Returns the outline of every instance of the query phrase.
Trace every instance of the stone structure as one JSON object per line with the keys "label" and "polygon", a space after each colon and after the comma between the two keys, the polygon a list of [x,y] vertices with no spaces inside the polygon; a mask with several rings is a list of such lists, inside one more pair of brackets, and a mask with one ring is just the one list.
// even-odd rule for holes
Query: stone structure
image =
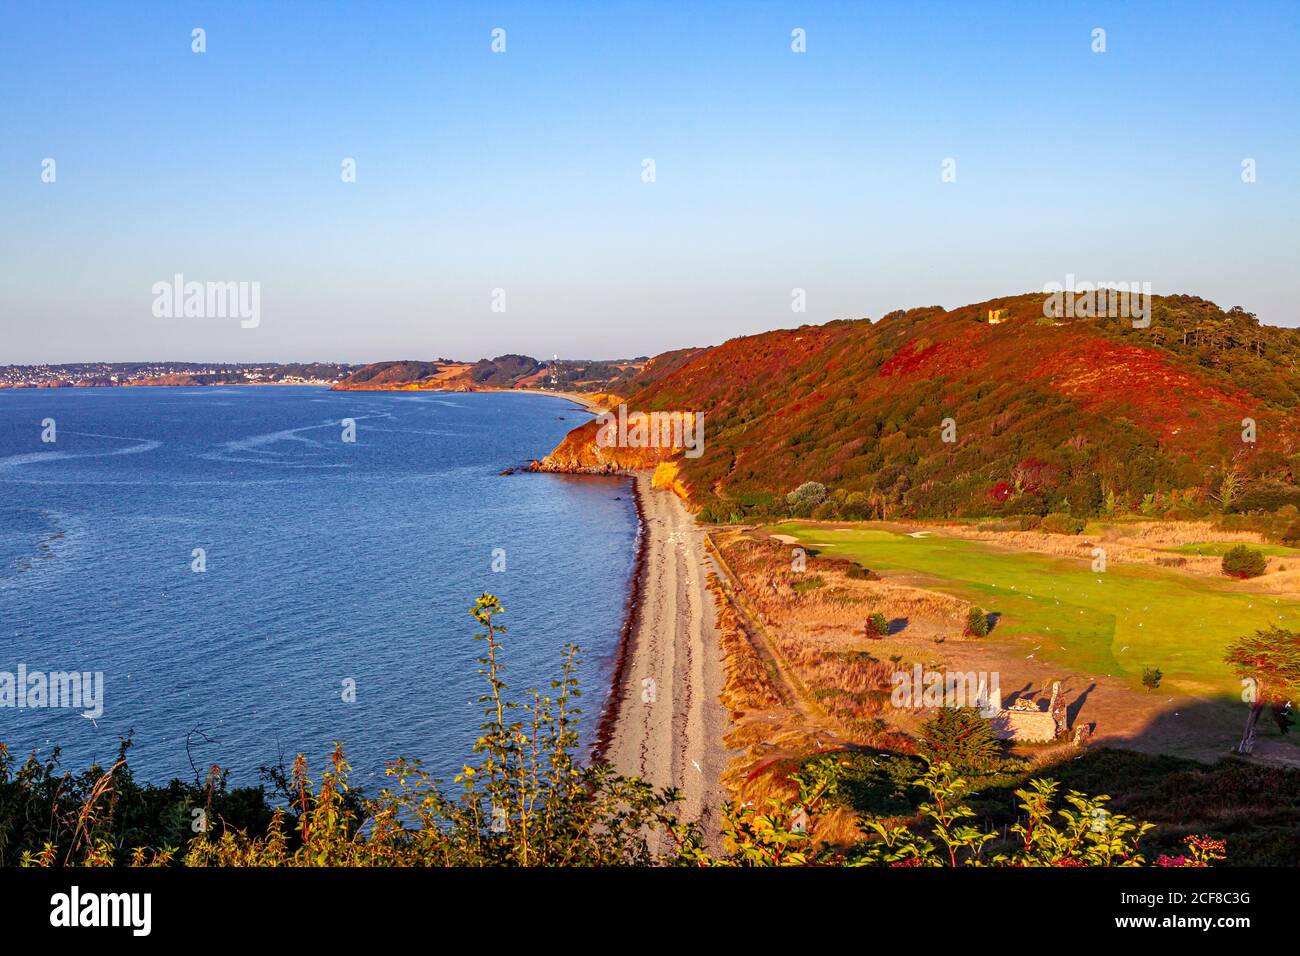
{"label": "stone structure", "polygon": [[994,732],[999,738],[1019,742],[1050,742],[1064,735],[1069,728],[1064,697],[1060,691],[1060,682],[1053,682],[1051,698],[1044,710],[1041,703],[1029,697],[1018,698],[1009,709],[998,707],[991,717]]}

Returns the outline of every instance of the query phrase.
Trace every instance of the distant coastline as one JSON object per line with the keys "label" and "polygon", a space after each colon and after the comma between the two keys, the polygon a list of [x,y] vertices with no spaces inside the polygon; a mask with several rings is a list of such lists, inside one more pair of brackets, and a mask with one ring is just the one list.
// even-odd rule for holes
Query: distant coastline
{"label": "distant coastline", "polygon": [[268,362],[242,363],[212,363],[153,361],[136,362],[97,362],[21,365],[0,365],[0,389],[47,388],[104,388],[138,386],[181,387],[247,385],[261,384],[331,386],[348,376],[358,366],[329,362],[278,363]]}
{"label": "distant coastline", "polygon": [[291,381],[188,382],[137,381],[122,383],[69,383],[47,384],[0,384],[0,390],[40,390],[63,389],[114,388],[134,388],[151,387],[160,388],[211,387],[215,388],[276,386],[287,387],[328,387],[331,382]]}
{"label": "distant coastline", "polygon": [[155,387],[187,387],[247,385],[310,385],[340,391],[525,391],[568,396],[609,393],[639,373],[649,359],[587,360],[554,360],[546,362],[525,355],[509,354],[471,362],[447,359],[387,361],[365,364],[334,362],[235,362],[213,363],[165,361],[49,363],[0,365],[0,389],[150,386]]}

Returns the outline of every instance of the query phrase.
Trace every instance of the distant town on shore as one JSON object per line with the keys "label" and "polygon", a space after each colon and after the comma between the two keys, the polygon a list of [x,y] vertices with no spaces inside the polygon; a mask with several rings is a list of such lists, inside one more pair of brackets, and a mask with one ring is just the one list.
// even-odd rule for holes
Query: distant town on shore
{"label": "distant town on shore", "polygon": [[464,391],[506,388],[531,388],[570,391],[595,391],[623,381],[638,372],[646,361],[645,357],[627,360],[554,360],[548,363],[528,356],[511,354],[472,362],[441,358],[429,361],[395,361],[364,364],[329,362],[273,363],[213,363],[165,361],[0,365],[0,388],[249,385],[269,384],[330,386],[345,390],[433,390]]}

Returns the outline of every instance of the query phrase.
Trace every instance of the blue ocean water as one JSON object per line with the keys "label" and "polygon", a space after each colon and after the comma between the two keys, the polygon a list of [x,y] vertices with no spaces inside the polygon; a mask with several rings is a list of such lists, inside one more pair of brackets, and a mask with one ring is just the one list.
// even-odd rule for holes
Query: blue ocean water
{"label": "blue ocean water", "polygon": [[[93,721],[72,710],[0,708],[0,737],[17,755],[61,745],[67,770],[112,760],[120,737],[134,733],[130,762],[140,780],[193,777],[186,741],[200,770],[219,762],[239,784],[257,781],[257,769],[303,752],[317,769],[335,740],[344,742],[357,786],[379,789],[384,761],[400,755],[419,758],[442,776],[459,770],[482,720],[474,622],[467,609],[482,590],[498,594],[506,610],[508,683],[513,690],[550,686],[567,642],[583,646],[584,736],[590,741],[609,683],[634,562],[636,513],[626,481],[498,472],[546,453],[589,414],[557,397],[503,393],[362,393],[272,386],[0,390],[0,671],[103,671],[105,711]],[[57,441],[41,442],[44,419],[54,419]],[[345,417],[356,420],[356,443],[342,440]],[[197,548],[205,551],[206,571],[191,570]],[[504,549],[505,571],[493,571],[494,549]],[[348,679],[355,682],[355,703],[345,700]]]}

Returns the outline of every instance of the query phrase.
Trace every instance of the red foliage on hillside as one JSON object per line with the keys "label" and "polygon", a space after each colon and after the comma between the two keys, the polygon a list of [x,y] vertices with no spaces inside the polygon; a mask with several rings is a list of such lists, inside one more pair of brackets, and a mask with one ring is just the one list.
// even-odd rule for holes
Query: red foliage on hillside
{"label": "red foliage on hillside", "polygon": [[1233,425],[1252,410],[1258,414],[1260,406],[1238,391],[1228,392],[1188,369],[1177,367],[1169,357],[1152,350],[1094,338],[1085,338],[1063,343],[1063,347],[1052,352],[1030,370],[1029,379],[1045,378],[1060,392],[1078,400],[1084,409],[1103,414],[1123,414],[1174,447],[1192,450],[1208,448],[1218,443],[1220,429],[1206,429],[1201,413],[1212,409],[1216,423]]}
{"label": "red foliage on hillside", "polygon": [[[630,409],[702,412],[706,415],[704,456],[681,461],[680,478],[702,504],[716,504],[718,516],[757,513],[805,480],[824,483],[844,516],[981,514],[996,511],[1062,509],[1086,515],[1099,507],[1108,489],[1124,502],[1176,491],[1204,498],[1222,466],[1242,455],[1242,418],[1260,422],[1259,442],[1247,452],[1285,456],[1300,448],[1300,332],[1263,327],[1249,314],[1186,296],[1154,297],[1152,324],[1137,330],[1129,320],[1100,318],[1058,321],[1044,314],[1044,296],[1028,293],[946,311],[935,307],[892,313],[879,321],[841,321],[733,339],[713,348],[670,353],[651,361],[627,390]],[[1268,480],[1292,480],[1285,459],[1270,460]],[[942,441],[943,421],[955,422],[956,441]],[[1001,323],[987,324],[989,310],[997,310]]]}

